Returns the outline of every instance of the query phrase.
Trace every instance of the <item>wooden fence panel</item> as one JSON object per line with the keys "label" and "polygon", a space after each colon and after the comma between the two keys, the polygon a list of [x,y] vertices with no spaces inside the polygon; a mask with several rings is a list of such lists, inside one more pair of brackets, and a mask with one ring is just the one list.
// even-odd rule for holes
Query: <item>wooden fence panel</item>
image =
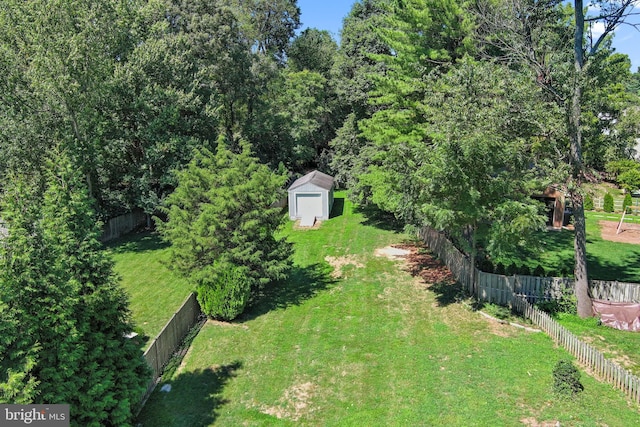
{"label": "wooden fence panel", "polygon": [[102,242],[106,242],[122,236],[145,224],[146,224],[147,218],[146,214],[141,210],[137,209],[129,213],[109,219],[104,226],[102,235],[100,239]]}
{"label": "wooden fence panel", "polygon": [[153,376],[142,399],[143,403],[152,392],[165,367],[184,338],[197,322],[201,314],[201,310],[195,294],[191,293],[161,331],[151,344],[144,354],[145,359],[152,370]]}

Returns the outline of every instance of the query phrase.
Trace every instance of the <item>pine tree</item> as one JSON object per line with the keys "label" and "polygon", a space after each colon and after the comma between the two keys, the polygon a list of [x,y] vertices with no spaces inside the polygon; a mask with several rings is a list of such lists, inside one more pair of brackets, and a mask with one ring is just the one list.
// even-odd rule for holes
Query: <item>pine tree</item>
{"label": "pine tree", "polygon": [[[227,147],[225,139],[220,138],[215,155],[204,148],[196,152],[193,160],[184,171],[178,173],[178,187],[166,200],[168,221],[156,221],[162,237],[172,244],[172,263],[178,270],[192,281],[195,286],[209,288],[217,286],[221,266],[230,265],[237,268],[236,274],[247,278],[254,297],[260,288],[270,282],[286,278],[290,267],[291,245],[283,239],[277,239],[275,233],[286,218],[272,204],[284,195],[282,187],[287,176],[273,173],[265,165],[259,164],[246,143],[241,143],[240,152],[236,154]],[[201,291],[199,299],[207,293]],[[206,306],[205,302],[201,300],[201,305]]]}
{"label": "pine tree", "polygon": [[9,351],[7,361],[14,369],[0,381],[7,389],[12,381],[19,380],[19,386],[9,390],[12,394],[30,392],[26,399],[33,403],[70,403],[72,425],[92,426],[113,425],[126,425],[131,422],[133,408],[138,402],[148,378],[148,369],[136,344],[124,336],[132,330],[127,306],[128,302],[114,275],[111,262],[105,255],[98,240],[100,230],[83,180],[65,155],[57,155],[47,166],[44,197],[38,198],[25,180],[18,178],[5,194],[2,216],[7,225],[8,232],[2,248],[1,300],[7,305],[15,328],[12,337],[5,336],[2,343]]}
{"label": "pine tree", "polygon": [[603,208],[604,211],[610,213],[614,211],[614,201],[613,197],[610,193],[606,193],[604,197]]}
{"label": "pine tree", "polygon": [[633,204],[631,193],[627,192],[626,193],[623,202],[623,211],[630,214],[631,212],[631,207]]}

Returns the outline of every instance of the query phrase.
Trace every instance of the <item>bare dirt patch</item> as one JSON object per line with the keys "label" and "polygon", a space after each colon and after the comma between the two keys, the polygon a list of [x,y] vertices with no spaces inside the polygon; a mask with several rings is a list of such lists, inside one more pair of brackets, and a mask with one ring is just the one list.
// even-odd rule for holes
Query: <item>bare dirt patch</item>
{"label": "bare dirt patch", "polygon": [[430,250],[423,246],[413,245],[406,245],[405,247],[410,250],[410,254],[406,257],[407,267],[410,274],[423,280],[427,285],[434,284],[442,284],[451,285],[455,283],[455,279],[449,269],[439,260],[434,257]]}
{"label": "bare dirt patch", "polygon": [[319,229],[321,226],[323,221],[317,220],[315,221],[314,225],[310,227],[306,226],[301,226],[300,224],[301,220],[296,220],[293,226],[294,231],[295,230],[310,230]]}
{"label": "bare dirt patch", "polygon": [[448,269],[441,261],[436,259],[432,254],[430,250],[424,246],[416,244],[399,244],[375,250],[374,255],[381,257],[386,257],[393,260],[405,260],[407,271],[413,276],[421,279],[427,284],[445,283],[450,284],[456,283],[452,274]]}
{"label": "bare dirt patch", "polygon": [[312,412],[310,405],[312,399],[316,393],[316,385],[310,382],[301,384],[297,384],[284,391],[284,395],[280,399],[281,405],[277,406],[263,406],[260,410],[264,413],[275,417],[279,419],[288,419],[293,421],[297,421],[310,412]]}
{"label": "bare dirt patch", "polygon": [[411,250],[403,248],[392,246],[386,246],[388,247],[376,249],[373,254],[378,257],[386,257],[393,260],[401,259],[411,254]]}
{"label": "bare dirt patch", "polygon": [[325,259],[333,268],[335,270],[331,274],[333,278],[341,278],[343,275],[343,267],[350,265],[356,268],[363,268],[364,264],[359,261],[355,255],[346,255],[348,256],[338,257],[326,256]]}
{"label": "bare dirt patch", "polygon": [[541,422],[532,417],[528,417],[530,418],[525,418],[520,420],[520,422],[526,426],[531,427],[559,427],[561,422],[557,421],[543,421]]}
{"label": "bare dirt patch", "polygon": [[610,241],[625,243],[640,244],[640,225],[636,224],[623,224],[622,231],[618,234],[617,234],[618,221],[612,221],[600,220],[598,223],[601,229],[601,235],[602,239]]}

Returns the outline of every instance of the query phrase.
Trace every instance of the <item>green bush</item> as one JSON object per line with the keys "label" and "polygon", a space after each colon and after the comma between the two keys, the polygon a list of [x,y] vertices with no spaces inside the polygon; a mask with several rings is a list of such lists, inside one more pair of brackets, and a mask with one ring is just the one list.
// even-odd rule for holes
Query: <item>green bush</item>
{"label": "green bush", "polygon": [[488,272],[490,273],[494,271],[494,267],[492,261],[486,257],[482,257],[477,260],[477,268],[484,272]]}
{"label": "green bush", "polygon": [[225,264],[216,266],[215,270],[208,278],[201,280],[197,290],[197,298],[202,310],[208,317],[216,319],[229,321],[234,319],[243,312],[249,300],[251,293],[251,281],[241,269],[228,263],[223,263]]}
{"label": "green bush", "polygon": [[506,275],[511,276],[518,274],[519,270],[519,267],[514,263],[510,263],[505,269],[505,271]]}
{"label": "green bush", "polygon": [[533,270],[532,274],[533,276],[542,277],[546,277],[546,272],[544,268],[540,265],[538,264],[536,268]]}
{"label": "green bush", "polygon": [[637,169],[631,169],[624,172],[619,175],[617,179],[619,185],[628,191],[632,191],[637,190],[640,186],[640,170],[636,168]]}
{"label": "green bush", "polygon": [[624,211],[628,214],[632,213],[631,212],[631,206],[633,205],[633,201],[630,192],[626,192],[625,197],[623,203],[623,211]]}
{"label": "green bush", "polygon": [[532,272],[529,266],[525,264],[523,264],[519,269],[519,270],[517,274],[525,276],[531,276],[532,274]]}
{"label": "green bush", "polygon": [[506,270],[504,264],[500,262],[498,262],[495,266],[494,273],[500,275],[504,275],[506,274]]}
{"label": "green bush", "polygon": [[606,193],[604,197],[604,201],[603,210],[606,212],[610,212],[608,213],[614,212],[614,201],[613,197],[610,193]]}
{"label": "green bush", "polygon": [[590,211],[594,210],[594,203],[592,197],[588,194],[586,194],[584,198],[584,202],[583,203],[584,209]]}
{"label": "green bush", "polygon": [[585,389],[580,380],[580,373],[574,364],[569,360],[559,360],[553,370],[553,390],[558,394],[567,396],[573,396]]}

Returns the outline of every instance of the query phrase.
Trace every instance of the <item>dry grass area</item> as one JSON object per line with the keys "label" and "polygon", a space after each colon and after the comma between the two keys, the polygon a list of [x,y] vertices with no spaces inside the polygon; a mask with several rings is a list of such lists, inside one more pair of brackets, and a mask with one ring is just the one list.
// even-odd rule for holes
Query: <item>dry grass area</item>
{"label": "dry grass area", "polygon": [[344,276],[344,266],[351,266],[354,268],[363,268],[364,264],[358,260],[358,258],[354,255],[348,255],[346,256],[337,257],[331,256],[326,256],[325,259],[326,262],[333,267],[333,271],[331,275],[334,279],[340,278]]}

